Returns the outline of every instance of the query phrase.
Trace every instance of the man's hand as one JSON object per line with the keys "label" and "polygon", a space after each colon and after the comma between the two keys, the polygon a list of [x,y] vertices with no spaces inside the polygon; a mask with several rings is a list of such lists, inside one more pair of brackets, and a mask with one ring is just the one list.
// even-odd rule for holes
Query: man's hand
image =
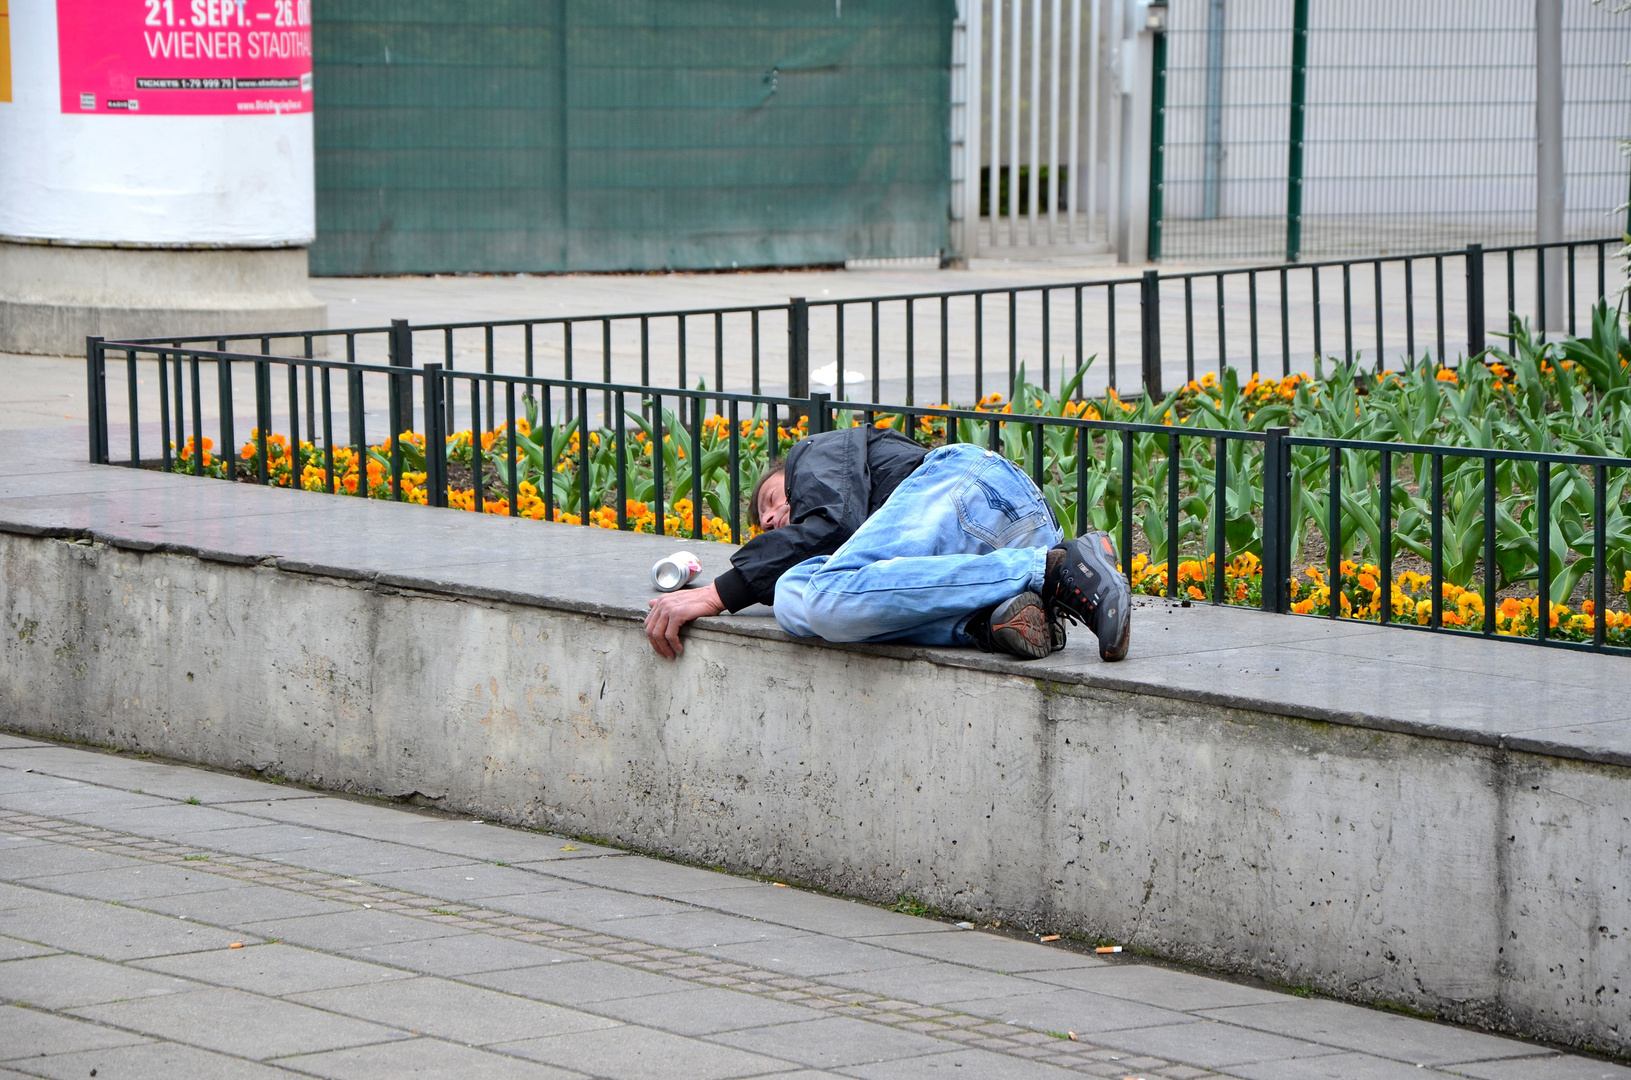
{"label": "man's hand", "polygon": [[649,602],[650,610],[645,620],[645,629],[654,650],[663,657],[673,659],[683,652],[680,636],[681,628],[697,618],[720,614],[726,608],[712,583],[699,589],[685,589],[664,595]]}

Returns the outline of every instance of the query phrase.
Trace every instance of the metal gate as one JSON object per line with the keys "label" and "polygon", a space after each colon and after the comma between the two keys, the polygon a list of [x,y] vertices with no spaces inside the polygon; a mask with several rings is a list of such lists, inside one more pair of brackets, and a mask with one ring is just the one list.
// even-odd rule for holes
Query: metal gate
{"label": "metal gate", "polygon": [[1120,189],[1123,139],[1122,50],[1111,47],[1124,39],[1127,5],[1106,0],[960,0],[953,45],[952,115],[954,240],[968,257],[1039,258],[1108,254],[1123,226],[1125,211]]}

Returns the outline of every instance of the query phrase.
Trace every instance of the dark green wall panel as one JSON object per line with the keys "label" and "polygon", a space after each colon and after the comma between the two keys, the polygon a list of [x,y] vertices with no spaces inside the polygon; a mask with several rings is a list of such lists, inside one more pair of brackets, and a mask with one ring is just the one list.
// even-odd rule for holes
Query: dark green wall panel
{"label": "dark green wall panel", "polygon": [[311,252],[314,274],[657,269],[799,264],[933,254],[945,247],[949,169],[947,138],[949,47],[954,0],[651,0],[316,0],[317,240]]}

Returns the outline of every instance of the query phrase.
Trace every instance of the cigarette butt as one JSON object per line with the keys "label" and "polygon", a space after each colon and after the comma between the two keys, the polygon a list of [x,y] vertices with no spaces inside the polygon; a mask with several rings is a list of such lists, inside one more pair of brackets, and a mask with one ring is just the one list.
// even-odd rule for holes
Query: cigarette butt
{"label": "cigarette butt", "polygon": [[1096,948],[1095,951],[1098,954],[1117,954],[1123,951],[1122,946],[1117,945],[1115,946],[1101,946]]}
{"label": "cigarette butt", "polygon": [[1052,934],[1050,935],[1045,935],[1040,937],[1040,941],[1045,943],[1060,940],[1060,934]]}
{"label": "cigarette butt", "polygon": [[244,947],[244,943],[240,941],[229,944],[228,949],[240,949]]}
{"label": "cigarette butt", "polygon": [[776,882],[771,883],[776,887],[789,887],[784,883]]}
{"label": "cigarette butt", "polygon": [[1072,1031],[1067,1033],[1068,1039],[1071,1041],[1079,1041],[1077,1035]]}

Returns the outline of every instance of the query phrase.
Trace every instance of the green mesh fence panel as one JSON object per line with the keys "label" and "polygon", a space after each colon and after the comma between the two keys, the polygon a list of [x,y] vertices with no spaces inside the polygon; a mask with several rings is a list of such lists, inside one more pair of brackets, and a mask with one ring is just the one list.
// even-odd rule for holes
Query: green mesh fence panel
{"label": "green mesh fence panel", "polygon": [[312,272],[325,275],[429,272],[690,269],[829,263],[848,259],[933,255],[945,248],[949,183],[949,62],[954,0],[491,0],[320,0],[315,9],[317,239],[311,253]]}

